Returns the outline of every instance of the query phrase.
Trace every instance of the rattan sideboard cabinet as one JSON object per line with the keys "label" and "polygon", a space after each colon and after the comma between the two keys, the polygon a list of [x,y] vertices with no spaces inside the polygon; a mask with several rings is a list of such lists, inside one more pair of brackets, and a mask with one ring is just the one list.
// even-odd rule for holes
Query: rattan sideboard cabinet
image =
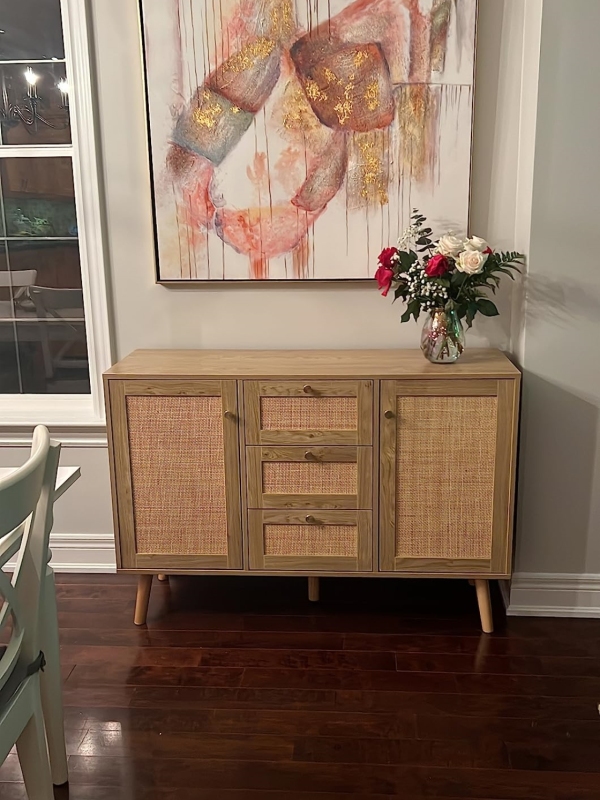
{"label": "rattan sideboard cabinet", "polygon": [[475,584],[484,631],[492,632],[488,580],[511,576],[513,502],[520,373],[502,353],[492,350],[471,350],[455,365],[431,365],[416,351],[135,351],[105,374],[105,383],[118,569],[140,574],[134,619],[138,625],[145,622],[153,575],[184,573],[284,574],[309,576],[309,596],[318,599],[318,576],[343,575],[466,578]]}

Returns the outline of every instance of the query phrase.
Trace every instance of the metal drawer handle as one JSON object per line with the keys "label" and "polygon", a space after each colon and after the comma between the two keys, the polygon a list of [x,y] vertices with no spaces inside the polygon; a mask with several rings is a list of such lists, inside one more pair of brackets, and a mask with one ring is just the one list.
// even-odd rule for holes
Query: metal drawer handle
{"label": "metal drawer handle", "polygon": [[304,520],[308,523],[315,523],[316,521],[315,517],[311,515],[307,515]]}
{"label": "metal drawer handle", "polygon": [[394,417],[395,416],[393,411],[391,410],[387,410],[384,414],[385,418],[389,419],[393,419]]}
{"label": "metal drawer handle", "polygon": [[233,411],[227,410],[229,411],[225,411],[224,415],[226,419],[230,420],[234,420],[236,419],[236,415]]}
{"label": "metal drawer handle", "polygon": [[303,391],[305,394],[309,394],[313,393],[313,388],[308,384],[303,386]]}
{"label": "metal drawer handle", "polygon": [[306,460],[315,461],[317,460],[317,456],[311,451],[306,451],[305,454],[305,458]]}

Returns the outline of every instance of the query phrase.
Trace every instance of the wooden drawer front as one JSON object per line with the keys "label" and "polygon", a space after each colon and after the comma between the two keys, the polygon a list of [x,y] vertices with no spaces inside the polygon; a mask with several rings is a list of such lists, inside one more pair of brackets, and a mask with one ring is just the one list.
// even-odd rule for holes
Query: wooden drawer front
{"label": "wooden drawer front", "polygon": [[372,567],[372,513],[368,511],[341,511],[319,510],[299,513],[284,511],[263,511],[252,509],[249,513],[250,569],[285,570],[370,571]]}
{"label": "wooden drawer front", "polygon": [[248,508],[367,509],[372,508],[372,448],[344,446],[334,447],[273,447],[247,447]]}
{"label": "wooden drawer front", "polygon": [[384,385],[382,393],[381,475],[382,493],[381,518],[382,568],[412,571],[504,571],[509,526],[508,511],[511,477],[505,469],[514,437],[509,424],[513,414],[513,382],[475,380],[466,382],[430,381],[429,394],[422,394],[409,382]]}
{"label": "wooden drawer front", "polygon": [[268,382],[264,381],[245,381],[246,443],[255,445],[308,443],[315,444],[370,445],[372,441],[373,409],[373,381],[310,381],[305,382],[293,381]]}
{"label": "wooden drawer front", "polygon": [[128,381],[111,384],[111,408],[115,430],[115,472],[119,509],[121,556],[126,567],[172,566],[241,568],[241,536],[239,502],[235,484],[239,479],[237,444],[236,395],[234,382],[189,382],[184,390],[181,383],[165,381],[153,383]]}

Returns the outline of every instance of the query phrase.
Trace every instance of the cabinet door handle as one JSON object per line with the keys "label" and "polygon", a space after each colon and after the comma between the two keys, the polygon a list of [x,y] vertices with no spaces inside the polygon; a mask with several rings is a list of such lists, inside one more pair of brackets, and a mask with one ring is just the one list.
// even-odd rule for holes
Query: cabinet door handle
{"label": "cabinet door handle", "polygon": [[312,515],[306,515],[305,520],[308,523],[315,523],[316,521],[315,517]]}
{"label": "cabinet door handle", "polygon": [[226,419],[230,420],[234,420],[236,419],[236,415],[233,411],[227,410],[229,411],[225,411],[224,415]]}
{"label": "cabinet door handle", "polygon": [[393,419],[394,417],[395,416],[393,411],[391,410],[387,410],[384,414],[385,418],[389,419]]}
{"label": "cabinet door handle", "polygon": [[303,386],[303,391],[305,394],[309,394],[313,393],[313,389],[311,385],[308,384]]}
{"label": "cabinet door handle", "polygon": [[305,459],[311,461],[315,461],[317,460],[317,456],[311,451],[306,451],[305,454]]}

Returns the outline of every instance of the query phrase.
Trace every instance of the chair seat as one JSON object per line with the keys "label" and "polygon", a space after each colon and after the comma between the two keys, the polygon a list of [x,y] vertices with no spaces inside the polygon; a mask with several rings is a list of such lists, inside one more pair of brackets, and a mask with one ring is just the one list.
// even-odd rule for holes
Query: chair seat
{"label": "chair seat", "polygon": [[[34,661],[27,665],[17,664],[4,685],[0,690],[0,713],[4,710],[23,682],[32,675],[44,669],[46,663],[44,655],[41,650],[39,654]],[[0,646],[0,660],[7,649],[6,646]]]}

